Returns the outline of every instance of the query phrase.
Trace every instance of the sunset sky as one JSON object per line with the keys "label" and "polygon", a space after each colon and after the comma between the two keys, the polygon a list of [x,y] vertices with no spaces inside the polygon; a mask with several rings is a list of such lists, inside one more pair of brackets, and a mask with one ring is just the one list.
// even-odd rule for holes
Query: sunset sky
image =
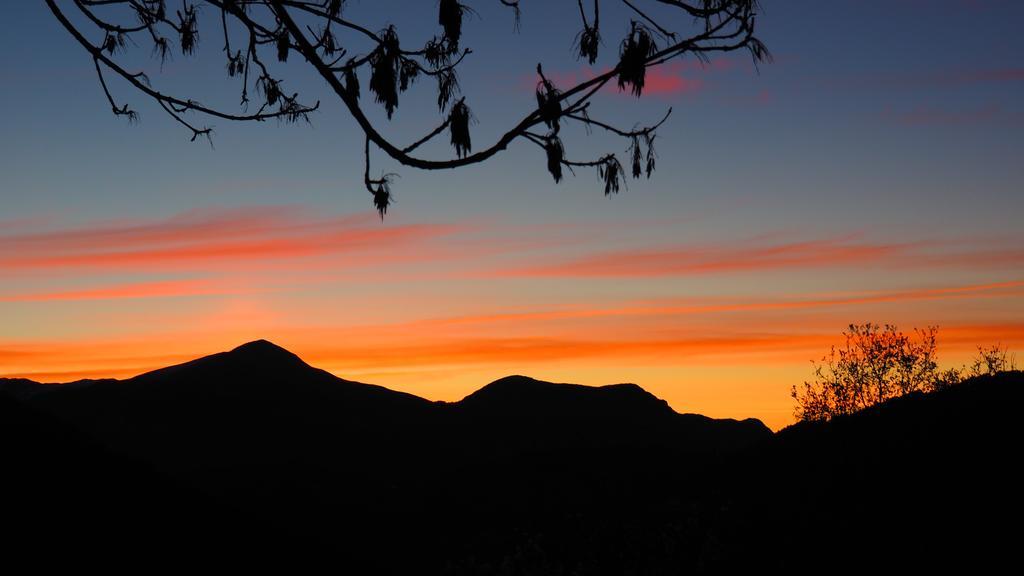
{"label": "sunset sky", "polygon": [[[691,57],[654,69],[641,101],[610,88],[593,100],[592,115],[628,128],[674,112],[657,137],[658,169],[650,180],[629,180],[628,189],[607,198],[593,169],[581,169],[557,186],[546,171],[543,151],[523,140],[483,165],[432,174],[400,166],[375,153],[374,171],[396,172],[396,203],[382,223],[362,185],[362,135],[343,109],[295,57],[281,70],[290,90],[322,103],[310,126],[215,122],[214,148],[196,141],[153,103],[111,78],[114,96],[140,111],[137,126],[111,114],[89,58],[40,2],[12,1],[0,23],[1,108],[6,111],[0,148],[0,374],[56,383],[86,377],[124,377],[265,338],[340,376],[443,400],[455,400],[509,373],[586,384],[636,382],[681,411],[720,417],[758,417],[774,429],[793,421],[789,386],[801,383],[849,323],[891,323],[903,329],[939,325],[940,364],[953,367],[967,361],[977,346],[1000,343],[1024,353],[1024,35],[1024,2],[1009,0],[766,0],[758,34],[776,57],[757,72],[746,54],[730,53],[702,66]],[[612,67],[630,19],[618,3],[601,4],[605,43],[593,68],[575,59],[570,48],[579,26],[576,2],[525,2],[519,34],[513,31],[511,14],[496,1],[469,1],[478,14],[466,22],[463,44],[474,49],[461,70],[462,92],[475,115],[473,142],[483,148],[533,107],[536,64],[564,85]],[[148,65],[155,85],[205,102],[234,104],[238,85],[224,78],[217,17],[201,15],[199,55],[188,59],[177,52],[161,71],[143,44],[125,62]],[[404,42],[416,45],[436,33],[436,2],[352,1],[349,16],[376,30],[394,22]],[[387,133],[399,142],[413,141],[440,122],[432,83],[424,82],[403,96]],[[587,160],[610,151],[625,156],[626,141],[572,129],[564,137],[568,157]],[[444,136],[423,153],[442,158],[451,154]],[[386,125],[382,111],[364,94],[363,105]]]}

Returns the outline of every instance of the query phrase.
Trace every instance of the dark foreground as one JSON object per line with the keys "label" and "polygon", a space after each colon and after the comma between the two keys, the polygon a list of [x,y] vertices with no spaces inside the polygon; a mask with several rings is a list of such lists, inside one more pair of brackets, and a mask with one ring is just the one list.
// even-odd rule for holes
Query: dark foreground
{"label": "dark foreground", "polygon": [[379,387],[340,380],[267,342],[254,342],[234,350],[124,381],[100,380],[53,386],[0,378],[0,432],[3,444],[0,508],[4,565],[27,559],[35,568],[103,566],[136,571],[322,567],[324,571],[361,574],[648,575],[750,571],[841,572],[863,569],[982,569],[1007,562],[1016,566],[1022,533],[1021,414],[1024,372],[975,379],[937,394],[912,395],[832,423],[794,426],[774,435],[757,420],[718,420],[678,413],[634,384],[595,388],[545,383],[518,376],[496,381],[458,403],[435,403]]}

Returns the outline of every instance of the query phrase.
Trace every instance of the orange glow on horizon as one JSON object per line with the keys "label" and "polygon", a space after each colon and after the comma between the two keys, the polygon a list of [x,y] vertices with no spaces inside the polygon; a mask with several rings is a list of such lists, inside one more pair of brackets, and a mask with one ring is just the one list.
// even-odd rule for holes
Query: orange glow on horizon
{"label": "orange glow on horizon", "polygon": [[[400,343],[381,338],[379,344],[347,344],[350,334],[294,330],[284,333],[276,342],[295,352],[313,366],[323,368],[343,378],[379,384],[436,400],[455,401],[493,380],[512,373],[522,373],[538,378],[598,385],[626,381],[635,382],[668,401],[675,409],[721,417],[758,417],[775,429],[792,422],[788,410],[788,388],[810,376],[809,362],[840,341],[836,333],[735,335],[727,337],[698,337],[652,340],[566,340],[540,337],[507,339],[489,338],[452,338],[435,341],[423,335]],[[142,341],[20,343],[0,343],[0,365],[15,368],[0,375],[47,382],[97,378],[125,378],[234,347],[243,342],[226,335],[212,335],[193,342],[166,337]],[[1018,349],[1024,345],[1024,323],[1019,324],[946,326],[940,329],[940,358],[949,365],[965,362],[977,345],[997,342]],[[695,374],[714,381],[715,395],[700,392],[712,382],[692,382]],[[744,380],[743,374],[757,376],[757,387]]]}
{"label": "orange glow on horizon", "polygon": [[[616,244],[606,236],[635,233],[645,225],[544,224],[487,235],[467,223],[387,224],[365,216],[331,217],[289,207],[196,210],[179,216],[103,223],[66,230],[0,233],[0,375],[48,382],[130,376],[233,348],[249,340],[268,339],[342,378],[378,384],[435,400],[457,400],[499,377],[519,373],[542,379],[595,385],[634,381],[680,410],[718,417],[757,417],[775,429],[792,422],[789,388],[810,376],[810,361],[820,359],[848,324],[869,321],[895,324],[905,331],[938,324],[940,362],[948,367],[964,363],[979,345],[1001,344],[1024,349],[1024,278],[1006,273],[1024,252],[991,240],[891,242],[851,235],[783,242],[779,235],[702,245]],[[658,227],[672,228],[681,222],[664,221]]]}

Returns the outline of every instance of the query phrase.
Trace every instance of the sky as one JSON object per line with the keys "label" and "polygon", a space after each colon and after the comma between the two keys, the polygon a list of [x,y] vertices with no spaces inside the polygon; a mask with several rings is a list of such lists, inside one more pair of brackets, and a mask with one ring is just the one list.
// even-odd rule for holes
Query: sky
{"label": "sky", "polygon": [[[775,62],[755,68],[747,54],[729,53],[702,65],[690,56],[651,71],[643,99],[608,88],[594,99],[591,115],[626,128],[655,122],[672,109],[656,140],[657,171],[607,198],[593,169],[583,168],[556,185],[546,171],[543,151],[522,139],[488,162],[453,171],[421,172],[374,154],[373,171],[395,173],[395,204],[382,222],[362,186],[362,136],[354,120],[295,56],[280,69],[288,90],[322,103],[309,124],[243,124],[189,117],[214,129],[213,146],[198,140],[125,83],[109,78],[113,97],[140,112],[137,124],[112,115],[89,58],[41,2],[13,2],[0,22],[0,109],[7,110],[0,147],[0,374],[57,383],[87,377],[126,377],[264,338],[343,378],[374,383],[437,400],[455,400],[509,373],[593,385],[634,381],[681,411],[720,417],[757,417],[776,430],[793,421],[790,387],[812,378],[812,367],[853,323],[895,324],[904,331],[938,325],[940,364],[952,367],[968,361],[979,344],[1024,350],[1024,161],[1024,39],[1017,30],[1024,4],[1011,0],[764,0],[757,33],[773,53]],[[602,2],[604,46],[593,67],[573,58],[572,43],[579,26],[576,2],[524,2],[520,30],[499,2],[472,1],[462,44],[472,48],[459,76],[478,150],[532,109],[538,61],[555,82],[565,86],[613,66],[630,17],[619,2]],[[200,44],[195,57],[176,55],[161,68],[144,44],[121,57],[128,67],[149,69],[154,86],[207,103],[236,106],[238,84],[226,81],[215,13],[200,14]],[[437,33],[435,2],[350,1],[348,16],[376,30],[394,23],[404,44],[416,45]],[[391,122],[365,93],[363,106],[396,142],[413,142],[441,120],[429,82],[405,93]],[[568,158],[588,159],[627,148],[623,140],[570,128],[563,133]],[[431,158],[452,155],[444,135],[421,150]],[[677,30],[689,30],[689,20],[674,19]]]}

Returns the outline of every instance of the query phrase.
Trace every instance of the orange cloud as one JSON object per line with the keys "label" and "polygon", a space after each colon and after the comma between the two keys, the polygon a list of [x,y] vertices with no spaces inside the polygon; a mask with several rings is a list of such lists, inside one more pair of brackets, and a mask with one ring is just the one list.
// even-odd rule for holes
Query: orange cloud
{"label": "orange cloud", "polygon": [[317,217],[291,207],[259,207],[243,209],[195,211],[167,219],[114,223],[74,230],[0,236],[0,269],[6,271],[70,268],[112,270],[204,270],[231,264],[242,264],[252,267],[287,259],[326,255],[381,254],[382,250],[439,237],[454,232],[458,227],[450,225],[427,225],[383,226],[370,215],[339,217]]}
{"label": "orange cloud", "polygon": [[169,280],[163,281],[121,284],[81,290],[33,293],[29,293],[5,296],[0,295],[0,302],[37,302],[60,301],[103,300],[129,299],[231,294],[238,293],[239,289],[221,286],[206,280]]}
{"label": "orange cloud", "polygon": [[[554,337],[541,330],[518,337],[488,337],[477,333],[454,337],[437,330],[402,331],[390,326],[321,328],[297,327],[259,332],[296,353],[311,364],[346,378],[382,384],[437,400],[456,400],[494,379],[515,372],[556,380],[599,384],[622,381],[636,381],[667,401],[676,409],[725,417],[759,417],[776,429],[792,421],[788,387],[809,376],[808,359],[817,358],[832,345],[841,343],[840,326],[788,327],[777,324],[762,326],[721,326],[712,333],[670,321],[675,330],[657,330],[645,336],[628,325],[600,332],[588,328]],[[0,376],[25,377],[40,381],[72,381],[82,378],[127,377],[233,347],[256,336],[240,336],[238,331],[195,332],[90,341],[0,342]],[[944,366],[957,366],[974,354],[975,345],[1000,343],[1018,351],[1024,344],[1024,323],[1011,321],[976,324],[943,324],[940,333],[940,354]]]}
{"label": "orange cloud", "polygon": [[[489,364],[510,366],[525,362],[531,363],[593,358],[611,359],[636,358],[659,359],[670,362],[698,355],[734,354],[745,351],[768,353],[797,349],[818,349],[832,336],[791,334],[745,334],[714,337],[683,337],[643,340],[529,337],[509,338],[469,337],[436,339],[423,335],[410,341],[364,344],[350,338],[327,339],[338,344],[324,345],[322,339],[303,339],[293,349],[309,362],[338,372],[388,369],[400,367],[408,369]],[[155,347],[153,342],[112,342],[106,345],[65,343],[0,346],[0,362],[6,365],[26,366],[30,364],[49,367],[44,370],[21,369],[0,375],[10,377],[46,378],[61,376],[69,380],[87,377],[105,377],[143,371],[190,358],[186,354],[164,352],[153,354]],[[231,348],[238,342],[223,345]],[[115,349],[118,356],[109,355]]]}
{"label": "orange cloud", "polygon": [[84,342],[66,341],[0,341],[0,377],[23,377],[42,382],[64,382],[87,378],[130,377],[148,370],[192,359],[197,351],[183,341],[137,338],[128,340],[98,340]]}
{"label": "orange cloud", "polygon": [[[420,371],[493,364],[507,370],[525,363],[549,365],[555,363],[580,360],[609,364],[642,360],[645,365],[679,365],[695,360],[734,363],[805,362],[841,340],[837,331],[791,332],[764,330],[741,331],[711,336],[685,335],[643,339],[592,336],[566,337],[527,336],[512,338],[467,336],[463,337],[436,337],[426,334],[385,343],[371,336],[366,342],[346,337],[350,331],[304,331],[286,333],[280,341],[313,365],[326,368],[342,376],[368,371],[400,369],[412,379]],[[129,375],[233,347],[241,342],[233,341],[214,343],[217,339],[205,338],[201,342],[210,349],[195,349],[196,344],[189,342],[170,344],[174,339],[167,337],[148,342],[118,341],[87,343],[68,343],[0,344],[0,364],[23,366],[0,376],[41,378],[59,375],[68,380],[86,377],[105,377]],[[1024,343],[1024,323],[999,323],[950,325],[940,329],[941,348],[971,349],[975,344],[1001,342],[1012,347]],[[30,370],[27,365],[48,366],[46,370]]]}
{"label": "orange cloud", "polygon": [[734,244],[648,248],[603,252],[568,259],[562,262],[499,270],[489,273],[493,277],[665,277],[804,268],[821,268],[870,263],[888,267],[915,268],[1003,269],[1024,267],[1024,248],[1005,245],[1015,240],[992,240],[950,239],[916,242],[869,242],[855,241],[853,236],[845,236],[796,242],[768,243],[763,240]]}
{"label": "orange cloud", "polygon": [[[722,322],[716,315],[798,310],[956,299],[1016,299],[1024,295],[1024,280],[1001,282],[841,295],[751,299],[665,299],[619,306],[537,310],[449,316],[408,322],[324,327],[280,324],[286,319],[258,317],[253,325],[218,321],[204,327],[191,325],[189,334],[156,334],[129,341],[66,343],[0,343],[0,364],[12,375],[41,377],[36,367],[46,367],[42,374],[54,377],[120,376],[159,367],[166,358],[185,359],[222,347],[231,347],[250,337],[267,336],[343,376],[348,372],[402,371],[413,377],[421,371],[446,370],[462,366],[490,365],[507,367],[522,363],[555,363],[565,361],[615,362],[640,358],[651,364],[676,363],[690,357],[733,359],[770,358],[774,361],[803,361],[837,342],[843,323],[788,321],[789,316],[765,319],[742,315],[734,322]],[[942,343],[961,347],[994,342],[1024,342],[1024,324],[1011,322],[965,325],[940,318]],[[708,315],[713,321],[712,327],[679,322],[678,316]],[[142,294],[180,288],[174,283],[141,288]],[[598,318],[617,318],[613,324],[598,326],[576,322]],[[654,325],[635,320],[640,317],[656,320]],[[252,309],[232,311],[251,316]],[[510,323],[519,324],[514,332],[507,330]],[[200,282],[195,289],[211,288]],[[876,316],[876,311],[857,318]]]}
{"label": "orange cloud", "polygon": [[683,337],[643,340],[528,337],[516,338],[461,338],[436,342],[412,343],[387,346],[359,346],[343,345],[336,348],[311,348],[307,355],[310,360],[337,372],[372,370],[401,367],[410,368],[486,365],[515,366],[524,363],[547,363],[586,359],[607,362],[642,359],[647,363],[670,364],[698,356],[735,355],[755,353],[759,355],[800,352],[817,351],[835,340],[833,336],[822,334],[747,334],[712,337]]}
{"label": "orange cloud", "polygon": [[553,277],[649,277],[703,274],[804,267],[822,267],[873,261],[902,254],[909,250],[910,244],[854,243],[842,238],[768,245],[683,247],[621,251],[585,256],[557,264],[527,267],[498,272],[496,276]]}
{"label": "orange cloud", "polygon": [[429,319],[413,322],[410,326],[425,327],[448,325],[481,324],[626,316],[662,316],[806,309],[899,302],[967,298],[1024,296],[1024,280],[960,286],[866,293],[828,298],[813,298],[799,297],[786,299],[720,302],[696,302],[692,300],[672,299],[621,307],[601,308],[591,308],[482,314]]}

